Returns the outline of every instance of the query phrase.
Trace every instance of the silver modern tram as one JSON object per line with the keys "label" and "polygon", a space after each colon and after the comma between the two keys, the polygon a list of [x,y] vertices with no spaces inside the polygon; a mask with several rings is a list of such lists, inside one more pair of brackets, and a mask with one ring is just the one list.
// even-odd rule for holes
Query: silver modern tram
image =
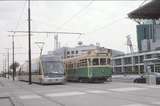
{"label": "silver modern tram", "polygon": [[[63,60],[59,57],[51,55],[42,55],[41,57],[36,59],[32,60],[31,67],[32,78],[32,82],[36,83],[45,84],[53,84],[60,83],[64,84],[65,83],[64,68]],[[28,62],[25,62],[21,67],[19,71],[18,79],[21,81],[28,81],[29,66]]]}

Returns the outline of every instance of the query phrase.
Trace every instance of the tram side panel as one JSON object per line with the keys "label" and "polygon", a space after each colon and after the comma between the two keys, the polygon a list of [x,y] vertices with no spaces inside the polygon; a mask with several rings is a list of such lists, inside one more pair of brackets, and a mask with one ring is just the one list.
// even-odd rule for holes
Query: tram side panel
{"label": "tram side panel", "polygon": [[90,77],[94,80],[100,80],[104,81],[108,80],[108,77],[109,79],[112,75],[112,68],[108,66],[109,67],[105,67],[101,66],[103,67],[93,67],[89,68],[91,71],[92,77]]}
{"label": "tram side panel", "polygon": [[[41,67],[39,63],[40,62],[33,60],[35,61],[32,61],[31,67],[32,81],[32,82],[39,83],[40,83],[43,76],[42,73]],[[25,81],[29,81],[29,69],[28,62],[27,62],[21,66],[21,70],[20,70],[18,78],[20,79],[18,80]]]}
{"label": "tram side panel", "polygon": [[74,62],[74,61],[72,58],[70,61],[66,61],[66,68],[67,80],[72,81],[70,80],[75,81],[75,80],[80,81],[100,81],[104,82],[105,81],[109,78],[111,78],[112,74],[112,70],[111,65],[107,64],[108,65],[104,64],[95,64],[89,63],[91,64],[85,64],[87,63],[87,59],[79,60],[77,61],[79,62]]}
{"label": "tram side panel", "polygon": [[[41,59],[33,60],[32,59],[31,69],[32,67],[31,71],[32,77],[32,82],[36,83],[47,84],[61,83],[65,83],[65,79],[64,72],[63,63],[61,59],[55,56],[42,56]],[[21,66],[21,69],[19,73],[19,80],[24,81],[28,81],[28,72],[29,74],[28,62],[27,62]]]}

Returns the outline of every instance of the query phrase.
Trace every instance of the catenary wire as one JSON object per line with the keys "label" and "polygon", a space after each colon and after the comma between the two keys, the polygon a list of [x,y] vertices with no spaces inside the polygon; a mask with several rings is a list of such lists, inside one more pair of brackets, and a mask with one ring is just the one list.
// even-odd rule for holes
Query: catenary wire
{"label": "catenary wire", "polygon": [[89,4],[85,6],[73,15],[62,24],[56,29],[58,30],[62,28],[62,27],[70,22],[82,12],[87,9],[91,6],[94,0],[92,0],[88,3]]}

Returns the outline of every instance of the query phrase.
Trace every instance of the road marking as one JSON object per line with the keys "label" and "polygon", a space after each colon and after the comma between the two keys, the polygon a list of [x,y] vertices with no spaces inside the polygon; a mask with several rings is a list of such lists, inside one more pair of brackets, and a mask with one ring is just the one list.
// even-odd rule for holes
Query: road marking
{"label": "road marking", "polygon": [[125,106],[148,106],[150,105],[140,104],[131,104],[127,105],[122,105]]}
{"label": "road marking", "polygon": [[57,93],[47,94],[44,96],[54,97],[58,97],[69,96],[82,95],[87,94],[84,92],[66,92],[62,93]]}
{"label": "road marking", "polygon": [[110,89],[108,90],[114,91],[123,92],[134,91],[148,89],[146,88],[142,88],[132,87],[128,87],[126,88],[118,88]]}
{"label": "road marking", "polygon": [[160,88],[160,86],[158,85],[154,85],[150,86],[146,86],[149,88]]}
{"label": "road marking", "polygon": [[152,104],[156,105],[160,105],[160,102],[158,101],[156,102],[152,102]]}
{"label": "road marking", "polygon": [[41,96],[35,95],[22,95],[24,96],[19,96],[20,99],[37,99],[41,98]]}
{"label": "road marking", "polygon": [[109,93],[111,92],[100,90],[90,90],[85,92],[90,93],[102,94],[105,93]]}

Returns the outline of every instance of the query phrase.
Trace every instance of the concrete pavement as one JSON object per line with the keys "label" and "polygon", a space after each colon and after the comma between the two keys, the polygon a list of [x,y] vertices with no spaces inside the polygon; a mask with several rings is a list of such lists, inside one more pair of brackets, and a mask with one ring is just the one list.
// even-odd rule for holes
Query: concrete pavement
{"label": "concrete pavement", "polygon": [[133,83],[114,82],[98,83],[67,83],[64,85],[40,85],[36,84],[28,85],[28,83],[24,82],[8,80],[9,79],[0,78],[0,106],[45,106],[97,106],[160,106],[160,86],[158,85],[135,84]]}

